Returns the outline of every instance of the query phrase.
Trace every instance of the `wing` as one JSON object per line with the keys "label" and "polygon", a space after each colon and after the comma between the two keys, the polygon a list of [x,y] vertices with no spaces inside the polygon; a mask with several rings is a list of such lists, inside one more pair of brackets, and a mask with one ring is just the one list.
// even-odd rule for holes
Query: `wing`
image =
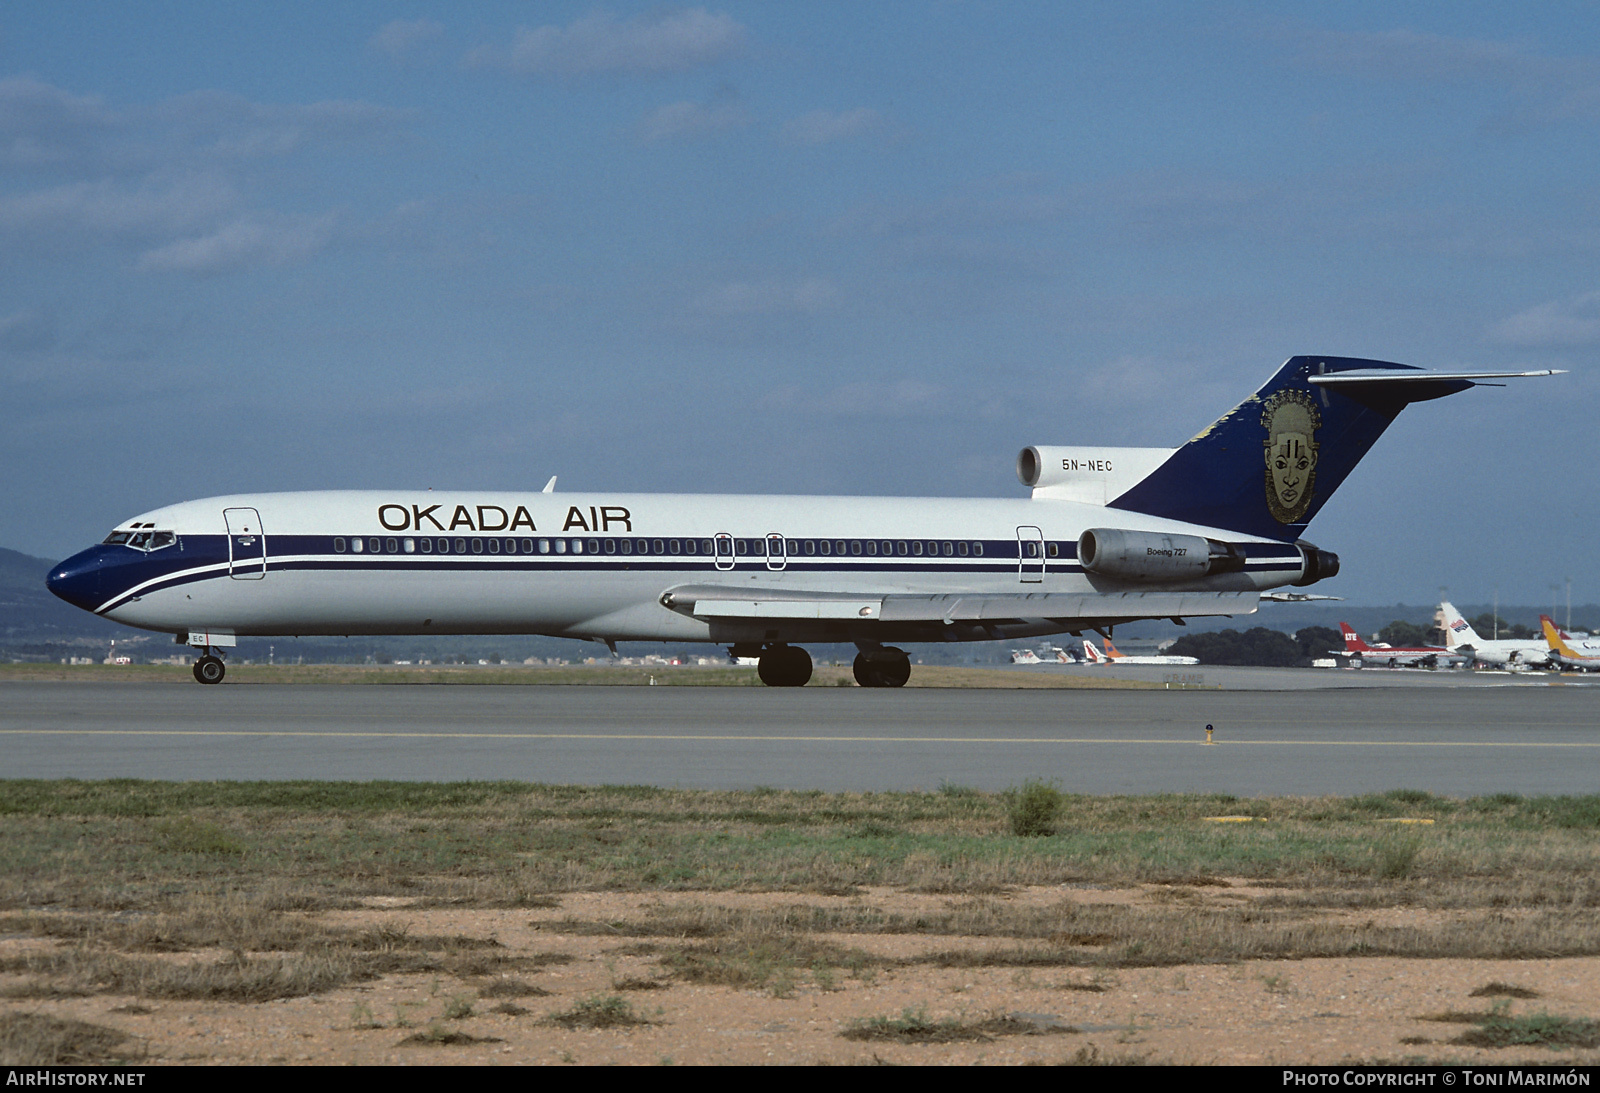
{"label": "wing", "polygon": [[910,595],[906,594],[860,594],[770,589],[760,591],[722,586],[681,586],[664,593],[661,603],[674,610],[705,619],[752,620],[768,619],[847,620],[856,622],[954,624],[1012,623],[1034,621],[1099,623],[1173,617],[1250,614],[1256,610],[1260,594],[1256,591],[1194,592],[1131,592],[1107,594],[1031,593]]}

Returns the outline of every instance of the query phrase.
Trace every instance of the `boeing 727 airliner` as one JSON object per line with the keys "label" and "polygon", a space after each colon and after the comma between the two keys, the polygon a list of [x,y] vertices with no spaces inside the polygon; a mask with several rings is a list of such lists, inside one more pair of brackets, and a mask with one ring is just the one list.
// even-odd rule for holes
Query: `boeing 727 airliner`
{"label": "boeing 727 airliner", "polygon": [[201,683],[218,683],[226,673],[220,654],[243,636],[389,634],[541,634],[589,639],[712,642],[759,661],[760,678],[772,686],[802,686],[813,669],[802,643],[855,643],[854,676],[863,687],[898,687],[910,677],[910,657],[890,643],[1008,639],[1101,629],[1137,619],[1249,614],[1267,589],[1308,585],[1338,573],[1338,557],[1301,539],[1309,521],[1403,408],[1496,378],[1552,374],[1435,372],[1365,359],[1301,356],[1289,359],[1258,391],[1180,448],[1029,447],[1016,468],[1031,499],[903,498],[355,491],[219,496],[139,514],[52,570],[47,587],[72,604],[127,625],[165,632],[204,651],[193,670]]}

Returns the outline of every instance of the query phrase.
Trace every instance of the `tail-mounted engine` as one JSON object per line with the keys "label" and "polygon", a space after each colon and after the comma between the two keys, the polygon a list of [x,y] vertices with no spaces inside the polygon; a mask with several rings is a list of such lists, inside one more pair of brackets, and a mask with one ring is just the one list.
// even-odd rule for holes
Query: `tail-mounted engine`
{"label": "tail-mounted engine", "polygon": [[[1084,531],[1078,541],[1077,556],[1085,571],[1109,578],[1141,582],[1178,582],[1245,570],[1246,556],[1241,545],[1193,535],[1097,528]],[[1302,587],[1336,575],[1340,567],[1338,555],[1301,540],[1294,545],[1302,560],[1301,576],[1291,583]]]}
{"label": "tail-mounted engine", "polygon": [[1243,553],[1234,545],[1198,536],[1114,529],[1088,529],[1079,537],[1078,558],[1086,571],[1102,576],[1137,581],[1170,582],[1194,579],[1215,574],[1243,571],[1245,560]]}
{"label": "tail-mounted engine", "polygon": [[1065,446],[1032,446],[1022,450],[1016,460],[1019,481],[1032,489],[1034,498],[1074,501],[1103,506],[1133,487],[1169,458],[1175,449]]}
{"label": "tail-mounted engine", "polygon": [[1295,545],[1300,551],[1304,560],[1304,565],[1301,578],[1292,583],[1296,586],[1303,587],[1337,575],[1340,569],[1340,562],[1337,554],[1317,548],[1312,544],[1300,539]]}

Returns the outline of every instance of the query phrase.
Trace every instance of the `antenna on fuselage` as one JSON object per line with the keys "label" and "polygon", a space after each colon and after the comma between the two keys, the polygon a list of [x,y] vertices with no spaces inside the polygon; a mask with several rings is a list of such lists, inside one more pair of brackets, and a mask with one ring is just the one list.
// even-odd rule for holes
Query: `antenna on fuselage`
{"label": "antenna on fuselage", "polygon": [[557,479],[557,475],[552,475],[543,488],[541,492],[546,494],[550,494],[554,492]]}

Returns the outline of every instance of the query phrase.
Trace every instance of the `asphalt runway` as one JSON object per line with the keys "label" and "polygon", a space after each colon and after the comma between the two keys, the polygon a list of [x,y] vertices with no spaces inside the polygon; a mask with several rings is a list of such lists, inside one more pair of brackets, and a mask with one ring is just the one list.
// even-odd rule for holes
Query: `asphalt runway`
{"label": "asphalt runway", "polygon": [[[1272,690],[905,690],[554,686],[225,685],[19,682],[0,684],[0,777],[13,778],[528,780],[555,783],[844,790],[934,789],[946,782],[993,790],[1031,778],[1054,780],[1068,791],[1103,793],[1214,791],[1241,795],[1355,794],[1407,787],[1460,797],[1490,793],[1585,794],[1600,792],[1600,687],[1561,683]],[[1213,745],[1204,745],[1206,723],[1216,726]]]}

